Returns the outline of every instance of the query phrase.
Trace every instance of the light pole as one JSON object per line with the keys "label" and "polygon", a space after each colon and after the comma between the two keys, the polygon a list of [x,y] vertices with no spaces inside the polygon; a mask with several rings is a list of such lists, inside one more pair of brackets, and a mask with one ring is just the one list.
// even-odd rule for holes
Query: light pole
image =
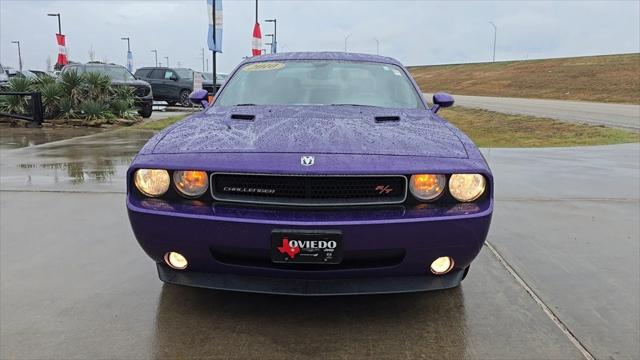
{"label": "light pole", "polygon": [[273,19],[265,19],[265,22],[273,22],[274,24],[274,29],[272,43],[272,53],[277,53],[277,19],[275,18]]}
{"label": "light pole", "polygon": [[493,26],[494,30],[494,34],[493,51],[493,62],[495,62],[496,54],[496,48],[497,30],[497,26],[491,21],[489,21],[489,24]]}
{"label": "light pole", "polygon": [[270,37],[271,37],[271,43],[265,43],[265,45],[271,45],[270,50],[271,48],[271,53],[274,53],[274,48],[273,44],[275,43],[274,36],[274,34],[265,34],[265,36]]}
{"label": "light pole", "polygon": [[130,51],[130,38],[128,37],[122,37],[121,40],[126,40],[127,42],[127,47],[129,53]]}
{"label": "light pole", "polygon": [[348,38],[352,36],[352,34],[350,34],[346,36],[344,40],[344,52],[347,52],[347,40],[350,39]]}
{"label": "light pole", "polygon": [[150,51],[153,52],[155,55],[155,67],[158,67],[158,53],[156,49]]}
{"label": "light pole", "polygon": [[61,41],[62,36],[61,25],[61,13],[48,13],[47,16],[56,17],[58,21],[58,33],[60,36],[60,39],[56,34],[57,41],[60,48],[58,56],[58,60],[56,62],[54,69],[60,70],[63,66],[65,61],[66,53],[66,47],[65,49],[66,44],[63,39]]}
{"label": "light pole", "polygon": [[164,58],[166,61],[166,67],[169,67],[169,59],[166,55]]}
{"label": "light pole", "polygon": [[58,26],[59,30],[58,33],[61,34],[62,34],[61,29],[61,18],[60,13],[50,13],[46,15],[49,16],[53,16],[58,18]]}
{"label": "light pole", "polygon": [[379,40],[376,38],[373,39],[376,41],[376,54],[379,55]]}
{"label": "light pole", "polygon": [[17,44],[18,52],[18,58],[19,70],[22,71],[22,63],[21,54],[20,41],[11,41],[11,43]]}

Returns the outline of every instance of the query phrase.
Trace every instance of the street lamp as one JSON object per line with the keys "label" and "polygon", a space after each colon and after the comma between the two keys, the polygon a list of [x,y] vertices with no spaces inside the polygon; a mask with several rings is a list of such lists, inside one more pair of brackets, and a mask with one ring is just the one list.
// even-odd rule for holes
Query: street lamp
{"label": "street lamp", "polygon": [[46,15],[49,16],[53,16],[58,18],[58,22],[59,32],[57,33],[62,34],[61,29],[61,18],[60,13],[50,13]]}
{"label": "street lamp", "polygon": [[273,22],[274,24],[274,29],[272,43],[272,51],[273,53],[277,53],[277,19],[275,18],[273,19],[265,19],[265,22]]}
{"label": "street lamp", "polygon": [[166,55],[164,58],[166,61],[166,67],[169,67],[169,59]]}
{"label": "street lamp", "polygon": [[150,51],[153,52],[155,55],[155,67],[158,67],[158,53],[156,49]]}
{"label": "street lamp", "polygon": [[264,45],[271,45],[270,50],[271,48],[271,53],[274,53],[274,48],[273,44],[275,43],[274,36],[274,34],[265,34],[265,36],[270,37],[271,37],[271,43],[267,43]]}
{"label": "street lamp", "polygon": [[352,36],[352,34],[350,34],[346,36],[344,40],[344,52],[347,52],[347,42],[348,38]]}
{"label": "street lamp", "polygon": [[379,40],[376,38],[373,39],[376,41],[376,54],[379,55]]}
{"label": "street lamp", "polygon": [[130,51],[130,38],[128,37],[122,37],[121,40],[126,40],[127,42],[127,47],[129,53]]}
{"label": "street lamp", "polygon": [[17,44],[18,52],[18,56],[19,70],[22,71],[22,63],[21,54],[20,41],[11,41],[11,43]]}
{"label": "street lamp", "polygon": [[494,34],[493,51],[493,62],[495,62],[496,54],[496,48],[497,30],[497,26],[491,21],[489,21],[489,24],[493,26],[494,30]]}

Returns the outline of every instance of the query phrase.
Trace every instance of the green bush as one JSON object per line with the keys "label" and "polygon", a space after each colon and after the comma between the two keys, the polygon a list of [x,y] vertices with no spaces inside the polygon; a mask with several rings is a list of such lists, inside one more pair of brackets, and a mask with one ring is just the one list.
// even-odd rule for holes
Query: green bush
{"label": "green bush", "polygon": [[[27,97],[15,95],[5,95],[0,98],[0,111],[4,112],[24,115],[28,115],[29,101],[28,103],[29,98]],[[5,88],[9,92],[31,92],[31,84],[28,79],[20,77],[12,77]]]}
{"label": "green bush", "polygon": [[[127,85],[113,86],[110,80],[106,75],[98,73],[89,73],[79,74],[75,71],[68,71],[61,74],[58,80],[48,75],[40,76],[31,80],[23,77],[15,77],[10,80],[6,90],[14,92],[41,92],[44,114],[45,118],[61,118],[65,119],[76,118],[83,118],[88,121],[109,120],[118,117],[130,119],[138,116],[134,109],[134,90]],[[29,98],[22,96],[0,96],[0,111],[27,116],[29,109]]]}
{"label": "green bush", "polygon": [[94,100],[88,100],[81,103],[80,109],[85,119],[91,121],[91,120],[110,119],[114,117],[110,110],[108,105],[102,102]]}

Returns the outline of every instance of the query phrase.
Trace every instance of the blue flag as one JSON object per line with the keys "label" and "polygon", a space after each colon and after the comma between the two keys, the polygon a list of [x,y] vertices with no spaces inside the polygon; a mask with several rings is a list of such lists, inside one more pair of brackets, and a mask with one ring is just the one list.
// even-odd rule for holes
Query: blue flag
{"label": "blue flag", "polygon": [[133,72],[133,64],[132,53],[133,52],[129,51],[127,53],[127,69],[130,71],[128,72]]}
{"label": "blue flag", "polygon": [[[209,49],[216,52],[222,52],[222,39],[223,19],[222,0],[207,0],[207,7],[209,19],[208,32],[208,37],[207,37]],[[215,2],[215,24],[213,17],[213,8]]]}

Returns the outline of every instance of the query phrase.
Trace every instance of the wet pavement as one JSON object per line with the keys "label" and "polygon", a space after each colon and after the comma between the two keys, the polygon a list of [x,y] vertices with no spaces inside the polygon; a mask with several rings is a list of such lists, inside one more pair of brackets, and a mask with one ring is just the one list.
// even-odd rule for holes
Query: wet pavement
{"label": "wet pavement", "polygon": [[[580,148],[554,149],[484,149],[496,177],[496,210],[488,240],[493,248],[485,247],[460,288],[419,294],[322,298],[305,298],[231,293],[164,285],[157,278],[155,267],[138,246],[129,227],[124,204],[124,174],[131,158],[153,133],[128,129],[63,140],[64,134],[42,141],[28,135],[0,132],[0,358],[322,358],[585,359],[583,348],[596,359],[635,359],[639,357],[640,323],[640,144]],[[492,250],[504,257],[503,264]]]}

